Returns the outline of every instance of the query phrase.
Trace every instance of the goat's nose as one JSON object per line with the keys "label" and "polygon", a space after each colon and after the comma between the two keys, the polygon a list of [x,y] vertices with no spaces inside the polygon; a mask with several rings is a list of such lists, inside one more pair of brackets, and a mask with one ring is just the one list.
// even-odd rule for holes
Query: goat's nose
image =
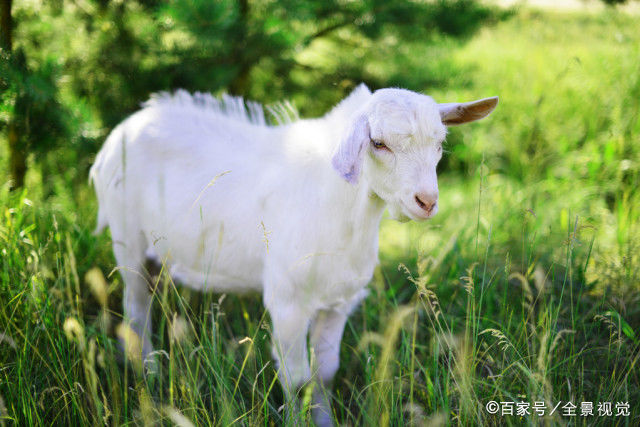
{"label": "goat's nose", "polygon": [[417,193],[415,196],[415,200],[418,206],[428,214],[431,214],[433,210],[437,203],[438,197],[438,193]]}

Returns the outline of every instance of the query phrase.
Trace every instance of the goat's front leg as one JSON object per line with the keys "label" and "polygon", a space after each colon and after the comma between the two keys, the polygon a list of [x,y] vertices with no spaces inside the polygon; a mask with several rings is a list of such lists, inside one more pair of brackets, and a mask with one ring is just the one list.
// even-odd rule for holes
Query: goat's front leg
{"label": "goat's front leg", "polygon": [[331,409],[327,396],[330,391],[334,376],[339,366],[340,345],[348,313],[338,310],[323,310],[318,313],[311,326],[310,341],[313,349],[315,362],[313,367],[316,384],[313,395],[313,419],[318,427],[332,426]]}
{"label": "goat's front leg", "polygon": [[310,370],[307,349],[307,336],[310,320],[310,316],[303,310],[292,305],[280,303],[269,308],[273,326],[273,355],[278,363],[278,375],[285,394],[287,409],[286,417],[293,422],[297,417],[297,391],[310,379]]}

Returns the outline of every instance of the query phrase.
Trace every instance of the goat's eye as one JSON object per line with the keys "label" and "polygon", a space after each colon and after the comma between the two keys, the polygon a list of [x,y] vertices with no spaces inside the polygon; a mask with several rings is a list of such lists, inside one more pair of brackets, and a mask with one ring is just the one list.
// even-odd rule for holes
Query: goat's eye
{"label": "goat's eye", "polygon": [[373,138],[371,141],[374,148],[380,150],[385,149],[390,151],[388,147],[382,142],[377,140],[373,140]]}
{"label": "goat's eye", "polygon": [[438,151],[439,153],[443,151],[443,149],[442,145],[438,145],[437,149],[437,153]]}

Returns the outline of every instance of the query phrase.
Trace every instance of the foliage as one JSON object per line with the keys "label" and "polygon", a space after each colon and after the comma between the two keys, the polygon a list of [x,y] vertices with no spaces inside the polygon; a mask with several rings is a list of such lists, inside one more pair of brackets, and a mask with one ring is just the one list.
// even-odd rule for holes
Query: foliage
{"label": "foliage", "polygon": [[0,66],[0,75],[4,76],[0,84],[3,90],[1,99],[0,130],[11,120],[21,138],[28,143],[28,148],[37,152],[41,152],[56,143],[62,137],[67,135],[66,108],[58,101],[57,80],[58,76],[56,64],[52,61],[47,61],[34,70],[29,68],[23,49],[19,49],[9,57],[5,55]]}
{"label": "foliage", "polygon": [[[89,0],[81,3],[62,2],[17,10],[17,17],[20,27],[17,39],[36,55],[55,55],[71,79],[71,89],[75,95],[86,99],[96,108],[105,125],[110,128],[133,111],[153,92],[181,87],[193,91],[219,92],[224,90],[243,95],[267,95],[253,88],[254,75],[267,69],[276,97],[300,88],[292,74],[303,67],[296,55],[316,40],[330,37],[340,30],[346,29],[374,44],[393,33],[404,38],[409,36],[424,39],[429,35],[442,34],[464,37],[474,33],[481,25],[505,15],[471,0],[440,0],[434,3],[404,1],[390,2],[371,0],[361,2],[325,1],[300,2],[296,1],[258,2],[243,0],[210,1],[206,0],[146,1],[109,2]],[[280,98],[252,96],[263,101],[272,102]],[[59,34],[55,39],[46,37],[52,32]]]}
{"label": "foliage", "polygon": [[627,3],[627,0],[602,0],[604,3],[610,6],[614,6],[623,4]]}

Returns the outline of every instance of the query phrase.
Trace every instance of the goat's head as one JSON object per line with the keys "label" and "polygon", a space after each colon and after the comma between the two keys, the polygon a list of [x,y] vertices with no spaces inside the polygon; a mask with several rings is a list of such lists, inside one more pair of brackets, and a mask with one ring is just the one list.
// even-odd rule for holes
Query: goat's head
{"label": "goat's head", "polygon": [[436,167],[442,156],[442,144],[446,135],[446,126],[461,124],[481,119],[489,114],[498,103],[497,97],[465,103],[437,104],[431,97],[400,89],[382,89],[375,92],[367,103],[354,116],[347,132],[334,154],[332,161],[334,168],[349,182],[356,183],[360,177],[367,182],[373,192],[387,203],[392,217],[401,220],[423,220],[433,217],[438,209],[438,189]]}

